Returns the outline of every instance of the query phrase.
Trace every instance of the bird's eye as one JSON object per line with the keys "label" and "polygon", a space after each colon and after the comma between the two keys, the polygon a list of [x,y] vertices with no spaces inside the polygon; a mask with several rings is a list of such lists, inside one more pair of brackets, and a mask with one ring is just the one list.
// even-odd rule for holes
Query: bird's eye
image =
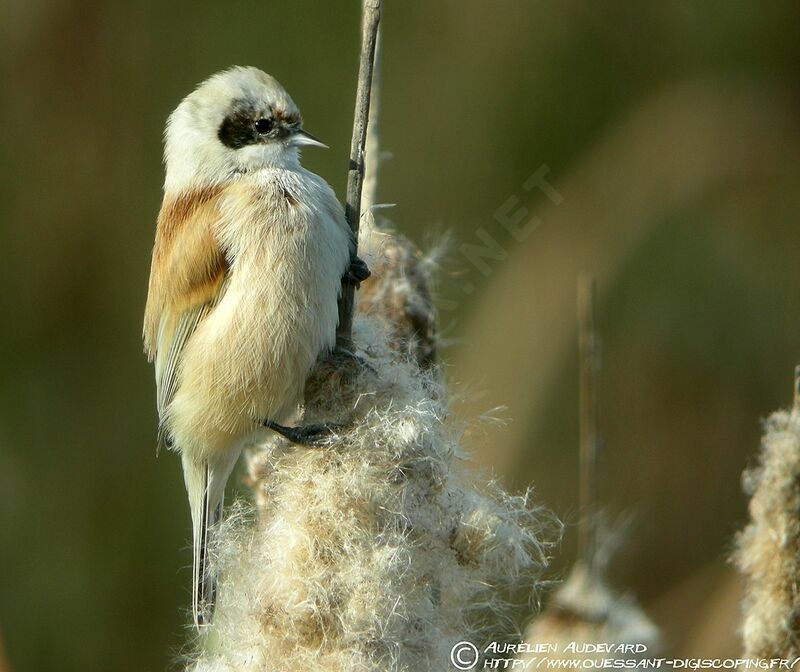
{"label": "bird's eye", "polygon": [[265,134],[269,133],[272,129],[273,125],[272,120],[265,118],[261,118],[255,121],[254,126],[255,130],[260,134]]}

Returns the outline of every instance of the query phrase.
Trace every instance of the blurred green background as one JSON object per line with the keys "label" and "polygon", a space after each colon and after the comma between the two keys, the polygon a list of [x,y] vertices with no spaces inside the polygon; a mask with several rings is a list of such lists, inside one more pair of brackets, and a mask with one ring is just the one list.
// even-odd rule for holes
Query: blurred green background
{"label": "blurred green background", "polygon": [[[639,522],[613,571],[616,586],[637,593],[676,651],[735,653],[736,586],[724,561],[746,512],[738,477],[758,445],[759,419],[790,400],[792,368],[800,359],[800,228],[799,5],[793,1],[538,1],[385,1],[380,145],[394,157],[382,166],[379,200],[396,203],[392,223],[425,248],[436,240],[431,231],[453,231],[453,243],[437,288],[457,415],[471,423],[487,409],[504,405],[508,426],[474,424],[466,438],[478,465],[495,471],[512,489],[535,483],[539,498],[570,522],[577,521],[577,378],[575,285],[580,270],[598,277],[598,321],[603,340],[601,497],[612,511],[633,511]],[[3,136],[0,157],[3,282],[0,375],[0,634],[13,670],[151,670],[177,667],[184,641],[189,580],[188,519],[179,462],[171,453],[155,460],[154,385],[140,346],[141,319],[161,183],[161,135],[166,116],[195,83],[230,64],[255,64],[279,78],[303,110],[307,126],[333,149],[307,153],[304,162],[343,194],[357,63],[359,7],[358,2],[128,2],[6,0],[0,7]],[[539,226],[521,242],[513,239],[494,215],[505,204],[540,218]],[[461,246],[485,244],[489,235],[504,252],[477,268]],[[561,201],[521,186],[542,165]],[[563,572],[575,548],[570,530],[556,565]],[[712,622],[725,624],[716,634],[702,630]]]}

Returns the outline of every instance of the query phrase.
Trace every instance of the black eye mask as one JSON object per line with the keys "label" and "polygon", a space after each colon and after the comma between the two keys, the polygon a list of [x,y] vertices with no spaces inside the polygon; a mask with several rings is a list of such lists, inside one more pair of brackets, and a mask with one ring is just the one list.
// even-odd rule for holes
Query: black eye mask
{"label": "black eye mask", "polygon": [[255,144],[261,141],[263,137],[255,128],[256,121],[262,119],[269,120],[268,114],[258,114],[252,105],[243,101],[236,101],[233,106],[233,110],[223,121],[218,130],[217,134],[220,141],[226,146],[233,149],[239,149],[248,145]]}
{"label": "black eye mask", "polygon": [[284,137],[298,127],[300,123],[299,114],[278,110],[258,108],[252,101],[240,100],[233,103],[232,112],[228,114],[220,126],[217,133],[219,140],[226,146],[233,149],[239,149],[248,145],[257,144],[270,139]]}

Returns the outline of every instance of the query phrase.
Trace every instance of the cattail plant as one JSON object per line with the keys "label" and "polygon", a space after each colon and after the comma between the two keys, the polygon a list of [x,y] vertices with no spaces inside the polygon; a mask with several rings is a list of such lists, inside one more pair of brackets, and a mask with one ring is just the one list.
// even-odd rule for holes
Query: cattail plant
{"label": "cattail plant", "polygon": [[[530,643],[547,642],[558,644],[558,651],[548,656],[552,658],[571,659],[583,661],[613,658],[646,659],[660,655],[662,643],[659,631],[631,594],[618,594],[610,587],[606,579],[607,563],[622,536],[619,530],[596,535],[598,545],[595,561],[590,565],[580,560],[575,564],[565,582],[551,597],[546,609],[530,625],[525,634],[525,641]],[[579,646],[586,644],[623,645],[639,645],[640,649],[618,656],[609,656],[606,652],[594,653]],[[571,642],[578,646],[568,647]]]}
{"label": "cattail plant", "polygon": [[[459,447],[460,429],[448,421],[446,388],[429,357],[428,330],[418,330],[418,312],[433,314],[427,295],[418,293],[411,278],[422,272],[410,256],[405,267],[398,267],[392,256],[376,268],[372,297],[354,319],[353,341],[359,361],[323,363],[308,382],[304,421],[338,418],[344,426],[328,447],[301,450],[276,439],[254,450],[248,458],[249,482],[256,498],[255,512],[242,504],[218,532],[214,555],[219,577],[219,597],[214,621],[191,668],[197,672],[224,670],[447,670],[450,649],[458,640],[484,641],[514,634],[511,605],[504,597],[519,588],[534,589],[547,560],[553,518],[533,505],[529,494],[511,497],[496,484],[483,482],[465,466]],[[392,238],[389,249],[409,248]]]}
{"label": "cattail plant", "polygon": [[795,371],[795,395],[792,410],[774,412],[766,421],[757,465],[743,472],[743,488],[751,498],[749,504],[750,522],[738,536],[735,561],[746,581],[743,609],[744,618],[742,632],[745,657],[751,658],[779,658],[795,660],[800,654],[800,592],[797,585],[800,580],[800,366]]}
{"label": "cattail plant", "polygon": [[[360,235],[361,252],[370,260],[373,276],[363,284],[346,353],[335,354],[318,365],[306,384],[303,423],[337,420],[341,427],[324,447],[298,448],[277,437],[253,449],[246,460],[254,504],[240,503],[216,532],[211,558],[220,582],[214,622],[199,640],[188,667],[195,672],[320,670],[348,672],[356,670],[414,672],[449,669],[451,647],[465,638],[477,644],[516,633],[514,594],[526,596],[536,589],[558,526],[551,515],[533,504],[530,494],[510,496],[496,483],[482,479],[469,469],[460,448],[461,427],[448,417],[448,393],[436,363],[435,313],[429,290],[429,267],[409,241],[373,227],[371,186],[367,191]],[[377,154],[374,138],[369,153]]]}
{"label": "cattail plant", "polygon": [[[583,517],[578,530],[578,559],[565,582],[552,596],[545,611],[530,624],[524,639],[529,643],[546,642],[557,644],[557,652],[550,656],[576,660],[605,659],[609,657],[606,653],[592,654],[580,645],[591,644],[622,645],[627,644],[644,646],[634,654],[648,659],[660,650],[660,636],[657,629],[631,595],[618,595],[608,585],[606,577],[609,562],[624,536],[624,526],[620,525],[614,530],[602,524],[600,516],[589,514],[597,504],[597,458],[599,439],[597,424],[597,382],[599,367],[599,340],[596,332],[594,310],[595,285],[592,276],[582,275],[578,285],[578,310],[580,373],[580,494]],[[529,662],[532,657],[526,654],[523,659]],[[635,655],[626,654],[625,659],[633,659]]]}

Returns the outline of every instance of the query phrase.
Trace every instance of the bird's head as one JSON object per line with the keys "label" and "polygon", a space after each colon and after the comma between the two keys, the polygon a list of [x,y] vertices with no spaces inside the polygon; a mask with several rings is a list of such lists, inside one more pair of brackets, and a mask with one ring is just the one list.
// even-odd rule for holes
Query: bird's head
{"label": "bird's head", "polygon": [[286,91],[273,77],[254,67],[234,67],[214,75],[202,83],[179,104],[168,120],[165,137],[166,188],[171,189],[212,184],[265,167],[292,167],[298,164],[298,148],[306,146],[326,146],[303,129],[300,112]]}

